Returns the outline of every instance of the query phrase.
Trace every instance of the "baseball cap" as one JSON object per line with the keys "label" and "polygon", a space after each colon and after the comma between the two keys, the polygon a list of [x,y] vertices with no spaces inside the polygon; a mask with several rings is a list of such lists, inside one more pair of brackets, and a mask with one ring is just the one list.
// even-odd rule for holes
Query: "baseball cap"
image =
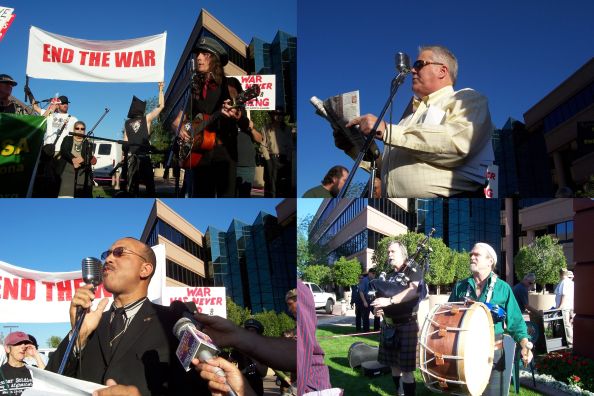
{"label": "baseball cap", "polygon": [[285,297],[285,301],[287,301],[292,298],[297,298],[297,290],[296,288],[288,291]]}
{"label": "baseball cap", "polygon": [[4,344],[7,346],[12,346],[24,341],[26,341],[32,343],[27,333],[21,332],[12,332],[7,335],[4,340]]}
{"label": "baseball cap", "polygon": [[68,104],[70,103],[68,97],[66,96],[59,96],[58,100],[59,99],[61,103],[62,104]]}
{"label": "baseball cap", "polygon": [[252,328],[256,330],[258,334],[263,334],[264,330],[264,328],[262,324],[258,320],[251,318],[247,320],[246,320],[244,324],[244,328]]}

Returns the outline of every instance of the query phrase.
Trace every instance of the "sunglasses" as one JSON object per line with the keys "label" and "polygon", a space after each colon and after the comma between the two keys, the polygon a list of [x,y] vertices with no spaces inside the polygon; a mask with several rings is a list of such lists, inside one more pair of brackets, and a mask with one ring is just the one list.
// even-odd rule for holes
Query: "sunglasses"
{"label": "sunglasses", "polygon": [[73,128],[76,130],[83,130],[83,131],[87,128]]}
{"label": "sunglasses", "polygon": [[146,262],[149,262],[146,258],[139,254],[127,248],[123,247],[116,247],[116,248],[109,250],[105,251],[101,254],[101,258],[104,262],[111,255],[112,255],[117,258],[123,257],[122,256],[126,253],[133,254],[141,258]]}
{"label": "sunglasses", "polygon": [[422,60],[417,60],[413,63],[412,68],[418,71],[424,67],[424,66],[433,64],[436,65],[445,65],[442,63],[434,62]]}

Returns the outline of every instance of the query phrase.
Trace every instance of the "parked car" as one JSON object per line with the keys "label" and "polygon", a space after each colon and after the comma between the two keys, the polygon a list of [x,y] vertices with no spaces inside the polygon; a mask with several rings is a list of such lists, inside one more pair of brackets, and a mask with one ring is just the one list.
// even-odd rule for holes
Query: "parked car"
{"label": "parked car", "polygon": [[332,314],[336,300],[336,297],[334,293],[329,293],[324,291],[316,284],[309,282],[303,282],[312,292],[314,297],[314,301],[316,309],[325,309],[326,314]]}

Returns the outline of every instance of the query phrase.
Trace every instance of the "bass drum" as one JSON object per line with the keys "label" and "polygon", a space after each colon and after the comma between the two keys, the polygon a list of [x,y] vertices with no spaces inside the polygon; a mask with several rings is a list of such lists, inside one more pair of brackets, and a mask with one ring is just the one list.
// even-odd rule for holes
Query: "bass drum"
{"label": "bass drum", "polygon": [[419,339],[419,364],[426,387],[434,391],[458,395],[481,395],[487,386],[493,365],[494,351],[494,328],[491,314],[486,306],[481,303],[448,303],[435,306],[428,315],[422,328]]}
{"label": "bass drum", "polygon": [[374,347],[369,345],[362,342],[356,342],[350,346],[348,353],[348,358],[349,364],[351,368],[356,368],[362,365],[362,363],[372,361],[377,361],[378,355],[378,347]]}

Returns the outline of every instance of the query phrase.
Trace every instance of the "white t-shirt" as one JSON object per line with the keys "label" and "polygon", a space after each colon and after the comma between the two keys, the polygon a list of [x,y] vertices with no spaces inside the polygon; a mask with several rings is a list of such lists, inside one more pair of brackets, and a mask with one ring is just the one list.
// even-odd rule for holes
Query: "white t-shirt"
{"label": "white t-shirt", "polygon": [[73,116],[68,119],[69,115],[70,114],[64,113],[53,113],[48,116],[47,121],[47,129],[46,133],[44,137],[44,144],[53,144],[55,140],[58,133],[67,119],[68,123],[64,129],[58,140],[55,145],[55,152],[59,151],[62,141],[70,132],[74,132],[74,124],[79,120]]}
{"label": "white t-shirt", "polygon": [[[557,307],[564,309],[569,309],[574,310],[574,281],[568,278],[565,278],[556,286],[555,291],[555,302]],[[565,296],[564,302],[563,306],[559,306],[561,300],[561,296]]]}

